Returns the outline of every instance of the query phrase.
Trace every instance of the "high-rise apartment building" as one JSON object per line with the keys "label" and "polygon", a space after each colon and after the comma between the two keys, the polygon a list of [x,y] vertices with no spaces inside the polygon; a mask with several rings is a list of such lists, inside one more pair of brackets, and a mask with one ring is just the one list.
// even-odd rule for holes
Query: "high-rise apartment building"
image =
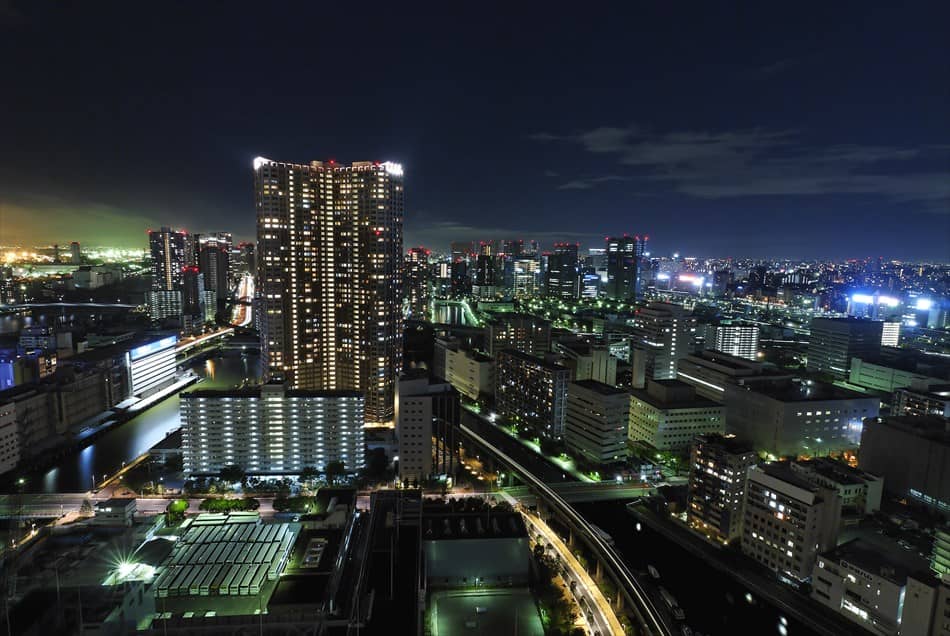
{"label": "high-rise apartment building", "polygon": [[256,158],[254,164],[258,232],[257,271],[263,361],[271,374],[281,374],[298,390],[356,390],[365,394],[366,422],[373,425],[393,424],[396,380],[402,365],[402,254],[404,201],[403,170],[399,164],[363,161],[344,166],[333,161],[296,164]]}
{"label": "high-rise apartment building", "polygon": [[363,397],[355,391],[312,391],[290,390],[280,383],[270,383],[251,389],[199,390],[181,394],[182,451],[185,472],[191,474],[215,474],[227,465],[238,465],[250,474],[298,474],[305,466],[324,470],[329,462],[342,462],[347,471],[358,471],[364,465]]}
{"label": "high-rise apartment building", "polygon": [[515,349],[533,355],[543,355],[550,350],[551,342],[551,322],[529,314],[512,313],[498,313],[486,323],[486,338],[489,355],[496,357],[501,350],[508,348]]}
{"label": "high-rise apartment building", "polygon": [[757,463],[757,456],[751,445],[733,436],[726,436],[716,433],[699,435],[693,440],[690,457],[687,503],[687,520],[694,528],[724,543],[728,543],[741,536],[742,510],[748,470]]}
{"label": "high-rise apartment building", "polygon": [[743,324],[730,321],[724,321],[718,324],[710,324],[705,326],[704,331],[705,335],[704,344],[704,349],[719,351],[734,356],[751,360],[757,360],[759,339],[759,326],[752,324]]}
{"label": "high-rise apartment building", "polygon": [[560,365],[550,363],[545,360],[517,350],[505,349],[498,353],[495,380],[495,399],[498,412],[510,421],[530,426],[540,435],[560,439],[564,432],[568,383],[570,379],[570,370]]}
{"label": "high-rise apartment building", "polygon": [[200,271],[204,276],[205,289],[215,291],[217,300],[227,300],[230,295],[230,279],[231,269],[230,258],[233,241],[230,233],[199,234],[196,243],[197,255],[196,262]]}
{"label": "high-rise apartment building", "polygon": [[848,376],[852,358],[873,359],[880,354],[884,322],[854,318],[813,318],[811,322],[807,366],[808,371],[814,373],[824,373],[842,379]]}
{"label": "high-rise apartment building", "polygon": [[429,262],[430,250],[423,247],[413,247],[408,250],[404,263],[404,270],[405,288],[408,316],[416,320],[427,320],[430,296],[429,281],[430,276],[429,269]]}
{"label": "high-rise apartment building", "polygon": [[152,290],[159,291],[181,290],[184,268],[186,264],[186,234],[181,231],[176,231],[163,226],[160,230],[149,230],[149,239],[151,262]]}

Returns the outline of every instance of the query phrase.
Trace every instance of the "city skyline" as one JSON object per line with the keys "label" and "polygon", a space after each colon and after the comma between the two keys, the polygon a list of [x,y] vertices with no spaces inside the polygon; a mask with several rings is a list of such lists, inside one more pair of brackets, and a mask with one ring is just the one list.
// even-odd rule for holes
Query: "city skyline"
{"label": "city skyline", "polygon": [[[6,69],[15,99],[0,105],[0,115],[17,123],[0,153],[0,217],[5,242],[52,242],[47,229],[73,227],[68,239],[139,244],[143,227],[169,225],[202,232],[227,226],[239,241],[254,237],[253,196],[243,177],[254,155],[275,156],[294,161],[333,157],[342,162],[365,158],[402,162],[413,197],[407,200],[406,245],[446,246],[451,240],[518,237],[543,241],[579,240],[583,247],[598,246],[606,235],[649,233],[654,254],[744,257],[946,259],[945,239],[950,231],[947,94],[937,89],[947,42],[939,38],[942,8],[907,11],[829,7],[763,20],[763,15],[696,9],[695,21],[680,21],[671,8],[643,7],[584,20],[597,39],[581,38],[563,18],[511,13],[498,25],[478,15],[440,26],[438,14],[415,21],[387,7],[364,24],[378,46],[348,51],[346,34],[287,21],[279,8],[267,18],[301,36],[307,27],[326,37],[322,46],[383,69],[373,83],[359,84],[339,68],[326,68],[321,83],[298,82],[301,63],[284,64],[268,81],[249,81],[267,67],[264,59],[297,58],[310,39],[268,35],[236,11],[224,16],[198,7],[173,41],[166,36],[181,17],[158,9],[147,26],[126,20],[122,12],[18,6],[0,17],[5,51],[33,53],[31,65]],[[48,56],[53,40],[78,50],[69,58]],[[347,22],[346,10],[331,6],[321,23]],[[39,213],[55,220],[40,232],[28,225]]]}

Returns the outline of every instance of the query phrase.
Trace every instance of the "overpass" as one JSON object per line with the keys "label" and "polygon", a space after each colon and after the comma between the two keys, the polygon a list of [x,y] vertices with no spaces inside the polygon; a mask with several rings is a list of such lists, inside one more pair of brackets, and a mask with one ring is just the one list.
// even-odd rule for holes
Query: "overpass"
{"label": "overpass", "polygon": [[[592,483],[578,482],[567,482],[547,485],[566,502],[573,503],[619,500],[631,500],[641,497],[649,496],[654,489],[642,484],[618,483],[609,481]],[[505,492],[522,503],[534,500],[536,496],[530,486],[523,485],[503,488]]]}
{"label": "overpass", "polygon": [[598,531],[569,505],[566,500],[550,486],[537,478],[513,458],[496,447],[472,428],[462,424],[460,430],[464,437],[478,446],[523,481],[535,494],[538,504],[538,511],[542,516],[553,515],[570,530],[570,545],[578,538],[592,551],[596,559],[597,579],[604,573],[615,583],[619,593],[616,600],[618,609],[623,609],[623,599],[632,610],[643,633],[652,636],[671,636],[673,632],[666,619],[647,592],[612,547]]}

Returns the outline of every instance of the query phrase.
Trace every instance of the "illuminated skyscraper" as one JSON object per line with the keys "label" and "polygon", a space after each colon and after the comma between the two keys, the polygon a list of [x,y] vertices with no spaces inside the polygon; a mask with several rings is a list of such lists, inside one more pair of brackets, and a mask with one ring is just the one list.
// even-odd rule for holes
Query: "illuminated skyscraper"
{"label": "illuminated skyscraper", "polygon": [[615,299],[633,299],[636,294],[637,266],[639,257],[637,253],[638,244],[642,247],[638,237],[624,236],[622,237],[610,237],[606,238],[607,276],[606,293],[608,298]]}
{"label": "illuminated skyscraper", "polygon": [[428,308],[430,297],[429,281],[430,277],[429,262],[430,250],[423,247],[415,247],[409,249],[406,255],[404,263],[405,271],[405,290],[408,309],[408,316],[416,320],[426,320],[428,316]]}
{"label": "illuminated skyscraper", "polygon": [[364,162],[342,165],[333,161],[296,164],[257,158],[254,162],[258,238],[257,267],[262,353],[270,375],[283,375],[296,390],[356,390],[365,394],[366,424],[389,424],[393,422],[396,379],[402,366],[402,258],[404,199],[402,166],[394,163]]}
{"label": "illuminated skyscraper", "polygon": [[217,299],[224,300],[230,296],[230,255],[233,242],[231,233],[222,233],[202,234],[197,237],[197,255],[196,262],[203,275],[206,289],[214,291]]}
{"label": "illuminated skyscraper", "polygon": [[546,294],[550,297],[572,300],[579,297],[579,272],[578,243],[555,243],[554,253],[549,255],[546,276]]}
{"label": "illuminated skyscraper", "polygon": [[151,255],[152,290],[160,291],[181,290],[182,286],[186,252],[186,234],[182,231],[176,231],[163,226],[160,230],[149,230],[150,257]]}

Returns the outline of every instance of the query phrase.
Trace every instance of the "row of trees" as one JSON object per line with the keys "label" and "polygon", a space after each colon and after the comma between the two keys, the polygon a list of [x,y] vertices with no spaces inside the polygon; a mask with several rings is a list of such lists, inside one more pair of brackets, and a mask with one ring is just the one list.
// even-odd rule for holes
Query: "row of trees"
{"label": "row of trees", "polygon": [[[322,471],[312,466],[302,468],[299,475],[299,481],[307,483],[314,482],[322,476],[328,485],[334,485],[338,479],[346,475],[346,467],[342,461],[333,461],[328,463]],[[244,467],[235,464],[222,467],[219,473],[220,479],[224,482],[231,484],[239,483],[245,486],[248,484],[248,476]]]}

